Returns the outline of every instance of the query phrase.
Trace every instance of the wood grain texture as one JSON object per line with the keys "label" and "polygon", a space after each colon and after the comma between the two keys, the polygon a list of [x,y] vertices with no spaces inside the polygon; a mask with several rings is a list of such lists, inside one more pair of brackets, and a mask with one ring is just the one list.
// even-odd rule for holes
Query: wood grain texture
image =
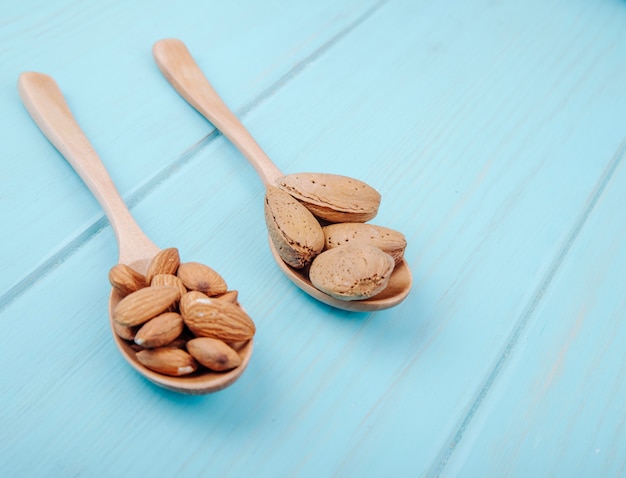
{"label": "wood grain texture", "polygon": [[626,471],[626,415],[623,405],[626,394],[626,358],[623,345],[626,335],[624,316],[626,305],[623,264],[626,259],[626,215],[623,206],[626,202],[626,143],[616,154],[588,214],[581,217],[584,224],[576,238],[553,279],[549,289],[518,338],[519,345],[508,360],[498,386],[481,407],[444,470],[448,475],[488,476],[623,476]]}
{"label": "wood grain texture", "polygon": [[[12,6],[0,36],[11,47],[1,53],[8,66],[0,73],[8,106],[0,114],[0,135],[10,161],[0,160],[1,217],[14,233],[1,239],[17,263],[2,255],[4,291],[51,257],[60,258],[1,309],[0,362],[0,476],[70,476],[159,474],[173,476],[471,476],[475,474],[619,476],[624,466],[623,388],[624,256],[624,166],[619,154],[625,137],[626,5],[623,1],[589,2],[584,0],[411,2],[397,0],[378,4],[277,2],[262,7],[212,3],[204,13],[167,3],[89,6],[70,2],[40,5],[40,9]],[[117,354],[107,328],[107,273],[116,252],[114,235],[93,204],[75,205],[89,195],[36,130],[19,104],[14,81],[26,68],[53,73],[68,95],[68,100],[124,194],[134,198],[132,213],[159,246],[178,245],[183,259],[207,263],[238,288],[240,300],[257,325],[255,353],[244,375],[232,387],[210,397],[184,397],[158,389],[139,377]],[[310,299],[283,277],[267,251],[261,185],[253,170],[223,137],[208,135],[207,124],[169,88],[150,59],[149,45],[166,35],[183,38],[212,82],[284,173],[316,169],[360,178],[381,191],[380,222],[403,232],[409,241],[405,255],[414,272],[414,290],[398,308],[370,314],[340,312]],[[70,243],[72,253],[53,255]],[[113,30],[112,44],[102,40]],[[47,215],[34,216],[46,204]],[[156,168],[146,179],[147,164]]]}

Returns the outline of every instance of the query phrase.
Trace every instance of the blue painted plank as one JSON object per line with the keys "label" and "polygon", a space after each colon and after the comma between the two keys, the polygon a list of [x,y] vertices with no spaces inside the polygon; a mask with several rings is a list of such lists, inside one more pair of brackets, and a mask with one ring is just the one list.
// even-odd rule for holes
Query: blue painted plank
{"label": "blue painted plank", "polygon": [[[299,468],[316,465],[355,474],[392,469],[400,473],[426,473],[463,419],[498,356],[500,347],[514,328],[592,191],[624,133],[620,123],[604,121],[618,116],[625,103],[615,79],[624,77],[623,46],[619,41],[625,18],[615,9],[592,10],[588,4],[571,4],[566,10],[565,4],[533,5],[532,14],[519,15],[518,7],[509,3],[507,12],[487,9],[445,46],[449,56],[434,57],[439,63],[429,63],[425,43],[416,32],[416,14],[406,16],[406,29],[399,35],[405,49],[396,55],[388,53],[398,47],[387,34],[403,25],[398,13],[381,12],[374,20],[379,28],[368,29],[368,48],[363,48],[364,36],[355,35],[352,42],[319,62],[334,74],[322,84],[345,102],[328,106],[320,92],[315,109],[300,108],[308,133],[295,135],[286,121],[266,123],[259,134],[270,136],[270,129],[285,132],[269,146],[274,158],[286,158],[291,172],[303,164],[349,173],[358,168],[373,183],[384,178],[395,186],[391,192],[384,189],[382,218],[396,221],[395,227],[410,224],[410,260],[417,272],[417,292],[391,320],[367,322],[367,337],[384,337],[389,363],[348,348],[341,357],[358,355],[360,360],[344,360],[336,372],[324,369],[329,376],[314,397],[351,397],[349,390],[359,390],[347,408],[332,400],[297,418],[310,427],[299,435],[270,442],[264,455],[277,467],[281,458],[268,452],[271,446],[284,446],[295,456],[300,448],[310,447]],[[293,83],[279,99],[284,110],[306,91],[302,83]],[[511,41],[495,42],[500,29],[488,28],[504,18]],[[534,54],[542,44],[559,45],[538,56]],[[406,437],[391,449],[385,446],[392,437]],[[554,18],[559,18],[564,29],[549,30]],[[427,73],[408,75],[419,66],[428,65]],[[404,83],[391,66],[406,70]],[[288,154],[291,148],[304,148],[305,155]],[[326,77],[310,71],[311,83]],[[360,79],[367,94],[353,90]],[[532,17],[542,35],[528,27]],[[586,48],[570,49],[572,43],[588,44]],[[474,13],[474,4],[458,15]],[[594,22],[576,22],[592,14]],[[326,431],[326,423],[342,424]],[[385,458],[375,452],[386,447]],[[394,80],[382,81],[386,73]]]}
{"label": "blue painted plank", "polygon": [[[314,168],[354,174],[379,187],[384,197],[378,221],[406,231],[409,239],[408,259],[415,271],[415,291],[402,308],[367,321],[361,334],[331,355],[340,358],[317,371],[326,377],[319,388],[308,390],[315,404],[291,416],[304,425],[269,439],[263,453],[269,469],[280,466],[281,458],[270,450],[277,447],[302,460],[291,469],[355,475],[392,473],[421,476],[437,469],[439,459],[471,409],[504,344],[524,313],[612,156],[624,137],[623,123],[616,121],[626,106],[620,85],[626,77],[624,31],[626,20],[622,7],[614,3],[600,8],[587,2],[483,3],[458,3],[449,22],[436,5],[391,6],[377,14],[362,35],[354,34],[283,91],[271,105],[279,111],[292,111],[304,127],[280,116],[269,122],[264,110],[252,111],[249,122],[286,171]],[[311,102],[297,109],[294,99],[313,94]],[[433,17],[439,21],[429,30]]]}
{"label": "blue painted plank", "polygon": [[[251,365],[238,384],[216,395],[198,398],[181,397],[148,385],[120,360],[110,339],[106,321],[106,274],[116,250],[110,228],[93,226],[97,208],[71,220],[81,226],[57,233],[58,240],[70,240],[74,230],[89,231],[75,250],[0,313],[7,332],[0,336],[0,439],[3,444],[0,474],[128,476],[139,473],[196,476],[202,473],[228,476],[425,475],[437,470],[459,427],[464,423],[497,359],[551,268],[625,134],[619,119],[625,106],[621,88],[626,77],[623,3],[570,1],[495,2],[477,0],[440,5],[434,2],[387,2],[335,42],[308,57],[309,62],[285,65],[288,76],[263,100],[247,111],[243,119],[283,171],[320,170],[355,175],[375,185],[384,195],[378,222],[401,229],[409,239],[408,259],[415,273],[415,290],[401,307],[374,314],[351,314],[331,309],[307,298],[280,275],[267,250],[262,214],[262,186],[241,157],[221,138],[206,139],[184,159],[167,157],[163,164],[176,166],[132,207],[143,228],[161,245],[178,245],[183,257],[212,264],[236,288],[258,325],[257,345]],[[149,141],[175,141],[159,135],[181,117],[180,132],[195,122],[188,138],[202,140],[207,124],[171,92],[136,106],[140,131],[149,117],[158,127]],[[217,69],[211,57],[195,54],[213,81],[235,107],[241,88],[226,91],[233,74],[225,62]],[[114,146],[113,109],[101,98],[103,137]],[[67,199],[88,194],[70,173],[58,187],[75,183]],[[191,48],[207,34],[198,24],[187,32]],[[135,170],[126,160],[115,171]],[[33,207],[43,199],[30,197],[24,202]],[[14,130],[26,136],[27,120]],[[138,180],[128,180],[129,192],[140,186]],[[26,230],[45,232],[42,223]],[[162,81],[154,70],[150,82]]]}
{"label": "blue painted plank", "polygon": [[626,298],[624,287],[624,265],[626,261],[626,170],[626,145],[617,152],[613,166],[607,173],[589,210],[582,214],[580,231],[573,229],[571,234],[576,237],[538,305],[517,339],[519,346],[505,361],[499,378],[471,422],[442,472],[449,476],[623,476],[626,471],[626,413],[623,405],[626,401],[626,358],[623,345],[626,338]]}

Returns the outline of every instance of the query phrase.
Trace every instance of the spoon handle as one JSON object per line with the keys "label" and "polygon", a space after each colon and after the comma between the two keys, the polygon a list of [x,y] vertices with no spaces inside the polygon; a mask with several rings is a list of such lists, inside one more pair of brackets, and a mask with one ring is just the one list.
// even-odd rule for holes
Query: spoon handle
{"label": "spoon handle", "polygon": [[103,209],[112,226],[118,242],[120,262],[128,263],[144,258],[152,253],[156,253],[158,249],[143,232],[134,220],[101,161],[73,116],[55,80],[47,75],[34,72],[24,72],[19,76],[18,87],[20,96],[27,110],[36,124],[49,140],[66,159],[88,187]]}
{"label": "spoon handle", "polygon": [[261,148],[235,115],[226,105],[211,85],[194,60],[184,43],[177,39],[164,39],[155,43],[153,47],[153,55],[161,72],[178,93],[231,141],[253,166],[265,184],[272,184],[275,180],[283,175]]}

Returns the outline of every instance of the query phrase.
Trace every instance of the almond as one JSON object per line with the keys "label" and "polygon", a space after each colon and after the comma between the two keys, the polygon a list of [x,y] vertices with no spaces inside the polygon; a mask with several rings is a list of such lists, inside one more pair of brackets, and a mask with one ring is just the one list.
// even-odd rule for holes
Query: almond
{"label": "almond", "polygon": [[201,292],[210,296],[222,294],[227,291],[227,285],[223,278],[214,270],[208,266],[197,262],[189,262],[180,264],[177,274],[187,289]]}
{"label": "almond", "polygon": [[159,251],[151,261],[146,272],[146,280],[148,284],[151,283],[153,277],[158,274],[176,274],[180,261],[179,253],[177,248],[169,248]]}
{"label": "almond", "polygon": [[144,323],[168,309],[172,305],[180,298],[180,292],[178,288],[166,286],[157,286],[141,289],[123,298],[113,310],[113,320],[118,323],[125,326],[134,326]]}
{"label": "almond", "polygon": [[316,257],[311,266],[309,273],[309,278],[315,287],[325,293],[340,300],[360,300],[369,298],[374,296],[386,288],[394,268],[394,259],[373,245],[361,243],[342,245],[326,251]]}
{"label": "almond", "polygon": [[340,245],[352,244],[359,242],[371,244],[393,257],[396,264],[399,264],[403,259],[407,242],[403,234],[396,230],[371,224],[359,223],[340,223],[338,224],[333,224],[323,227],[325,239],[325,249],[331,249]]}
{"label": "almond", "polygon": [[222,341],[217,339],[206,337],[201,337],[190,340],[187,344],[187,349],[191,356],[202,365],[212,370],[219,371],[225,371],[235,368],[241,364],[241,359],[237,352]]}
{"label": "almond", "polygon": [[238,298],[238,291],[236,290],[231,290],[222,294],[214,296],[214,298],[235,304],[237,304]]}
{"label": "almond", "polygon": [[141,364],[154,371],[163,374],[173,376],[178,376],[187,375],[197,370],[197,364],[191,355],[182,349],[171,347],[158,347],[160,348],[147,349],[137,352],[136,357]]}
{"label": "almond", "polygon": [[235,342],[229,341],[225,342],[229,347],[236,351],[239,351],[250,341],[246,340],[244,341],[239,341]]}
{"label": "almond", "polygon": [[310,211],[291,195],[280,189],[269,185],[266,190],[265,201],[265,219],[270,238],[282,260],[293,268],[300,269],[306,267],[323,248],[324,244],[324,235],[320,224]]}
{"label": "almond", "polygon": [[277,186],[304,204],[316,217],[333,223],[340,222],[365,222],[375,217],[379,208],[381,197],[377,191],[367,184],[356,179],[344,176],[324,173],[298,173],[281,177],[276,182]]}
{"label": "almond", "polygon": [[145,348],[152,348],[164,346],[169,344],[179,337],[183,330],[184,326],[182,317],[177,313],[171,312],[167,312],[153,318],[141,326],[134,338],[135,343]]}
{"label": "almond", "polygon": [[185,338],[181,336],[177,338],[173,341],[168,344],[167,343],[167,347],[173,348],[177,348],[181,349],[186,350],[186,344],[189,339],[190,338]]}
{"label": "almond", "polygon": [[226,341],[236,342],[252,338],[255,332],[255,325],[248,315],[238,306],[218,299],[201,298],[191,299],[181,302],[181,313],[185,323],[193,334],[199,337],[210,337]]}
{"label": "almond", "polygon": [[200,299],[207,299],[205,300],[211,299],[207,295],[201,292],[197,291],[189,291],[180,298],[179,305],[179,310],[182,316],[184,311],[188,309],[187,308],[191,306],[191,304]]}
{"label": "almond", "polygon": [[145,276],[125,264],[117,264],[110,269],[108,277],[111,284],[114,289],[117,290],[121,297],[125,297],[131,293],[147,286]]}
{"label": "almond", "polygon": [[169,274],[156,274],[152,279],[150,285],[153,286],[168,286],[177,287],[180,291],[181,298],[188,291],[182,281],[175,275]]}
{"label": "almond", "polygon": [[115,333],[120,337],[125,340],[134,340],[134,338],[138,328],[137,327],[125,326],[113,321],[112,323],[112,327]]}

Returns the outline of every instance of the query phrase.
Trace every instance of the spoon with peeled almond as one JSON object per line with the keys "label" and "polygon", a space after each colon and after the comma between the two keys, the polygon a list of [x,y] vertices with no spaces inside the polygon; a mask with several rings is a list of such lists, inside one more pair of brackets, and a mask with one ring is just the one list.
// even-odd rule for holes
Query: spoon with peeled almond
{"label": "spoon with peeled almond", "polygon": [[177,248],[159,249],[142,231],[134,220],[98,156],[73,116],[57,84],[49,75],[33,72],[23,72],[18,79],[19,94],[27,110],[42,132],[66,159],[89,188],[104,210],[115,233],[119,249],[119,263],[110,270],[109,279],[113,287],[109,299],[109,316],[114,339],[121,354],[136,371],[159,386],[184,394],[207,394],[224,388],[236,381],[246,368],[253,349],[254,324],[238,303],[236,291],[229,290],[221,276],[209,267],[197,262],[181,263]]}
{"label": "spoon with peeled almond", "polygon": [[362,181],[344,176],[321,173],[301,173],[284,175],[263,151],[243,125],[221,99],[197,65],[184,43],[176,39],[163,39],[153,45],[153,55],[160,70],[177,92],[231,141],[254,167],[266,187],[265,204],[265,219],[269,234],[271,251],[278,265],[290,280],[307,293],[320,301],[337,308],[352,311],[375,311],[395,306],[404,300],[410,292],[412,281],[411,271],[403,257],[406,244],[405,237],[399,232],[389,228],[365,223],[376,216],[381,197],[377,191]]}

